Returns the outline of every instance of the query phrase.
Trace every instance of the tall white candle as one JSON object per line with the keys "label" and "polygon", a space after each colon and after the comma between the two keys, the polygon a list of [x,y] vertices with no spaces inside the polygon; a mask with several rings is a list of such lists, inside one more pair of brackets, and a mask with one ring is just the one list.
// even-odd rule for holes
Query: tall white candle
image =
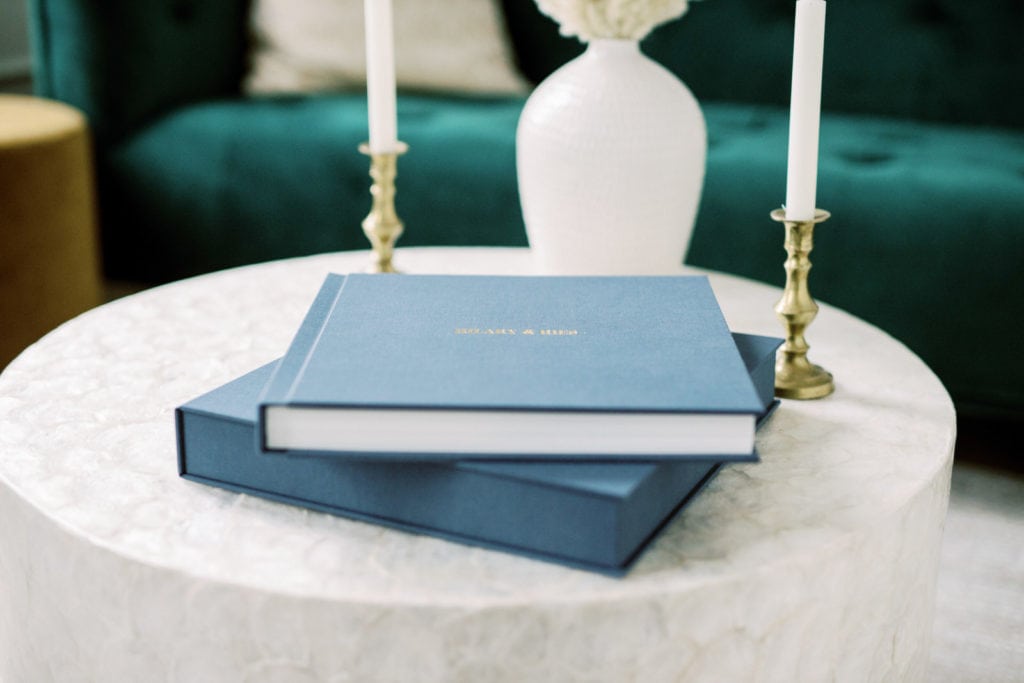
{"label": "tall white candle", "polygon": [[785,206],[787,220],[811,220],[815,213],[824,37],[826,2],[822,0],[796,0],[796,10],[792,81],[786,201]]}
{"label": "tall white candle", "polygon": [[397,148],[397,126],[395,68],[393,37],[392,0],[364,0],[366,51],[369,140],[370,153],[383,153],[394,152]]}

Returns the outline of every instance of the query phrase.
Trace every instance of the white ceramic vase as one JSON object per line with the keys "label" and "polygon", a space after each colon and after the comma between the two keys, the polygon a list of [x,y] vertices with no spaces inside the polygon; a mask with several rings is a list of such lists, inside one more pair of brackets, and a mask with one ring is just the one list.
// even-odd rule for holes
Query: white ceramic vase
{"label": "white ceramic vase", "polygon": [[585,52],[546,78],[528,98],[517,129],[517,167],[519,191],[529,241],[539,272],[549,274],[654,274],[675,272],[685,256],[703,187],[707,142],[705,121],[694,95],[675,75],[640,52],[638,41],[601,39],[590,42]]}

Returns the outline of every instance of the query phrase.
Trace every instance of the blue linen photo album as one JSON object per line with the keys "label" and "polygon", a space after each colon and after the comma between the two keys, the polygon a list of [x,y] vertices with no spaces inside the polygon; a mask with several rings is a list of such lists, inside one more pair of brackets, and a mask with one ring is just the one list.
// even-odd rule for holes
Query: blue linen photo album
{"label": "blue linen photo album", "polygon": [[328,275],[262,397],[258,422],[263,451],[317,453],[342,457],[394,459],[641,460],[684,458],[690,455],[718,455],[724,461],[752,453],[756,417],[763,409],[706,276],[637,277],[378,275]]}
{"label": "blue linen photo album", "polygon": [[[176,414],[179,474],[192,481],[328,513],[464,543],[491,548],[612,575],[622,575],[663,525],[695,496],[723,465],[721,457],[692,455],[686,460],[658,462],[395,462],[262,453],[257,445],[256,418],[260,398],[278,363],[268,364],[178,407]],[[773,398],[775,352],[782,341],[776,338],[735,334],[735,345],[757,390],[761,424],[779,403]],[[752,451],[744,459],[757,460]]]}

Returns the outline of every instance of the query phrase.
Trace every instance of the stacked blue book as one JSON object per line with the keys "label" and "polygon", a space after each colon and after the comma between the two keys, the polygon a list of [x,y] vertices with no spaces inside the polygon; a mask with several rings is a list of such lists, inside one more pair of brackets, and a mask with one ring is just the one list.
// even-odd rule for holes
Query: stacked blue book
{"label": "stacked blue book", "polygon": [[284,357],[193,400],[177,409],[179,471],[187,479],[335,514],[611,573],[624,572],[658,530],[728,462],[757,460],[753,432],[773,409],[774,358],[780,339],[730,334],[706,277],[559,277],[332,275],[327,278]]}

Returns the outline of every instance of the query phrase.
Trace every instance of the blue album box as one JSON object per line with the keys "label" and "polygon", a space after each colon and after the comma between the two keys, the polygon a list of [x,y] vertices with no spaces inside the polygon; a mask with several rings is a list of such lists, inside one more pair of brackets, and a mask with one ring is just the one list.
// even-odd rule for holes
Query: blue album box
{"label": "blue album box", "polygon": [[[180,406],[176,412],[179,472],[187,479],[311,509],[608,573],[622,573],[663,524],[695,495],[723,464],[718,457],[659,463],[585,462],[384,462],[263,454],[257,447],[255,422],[260,395],[274,368],[273,362]],[[774,358],[780,339],[736,334],[736,342],[768,413],[773,409]]]}

